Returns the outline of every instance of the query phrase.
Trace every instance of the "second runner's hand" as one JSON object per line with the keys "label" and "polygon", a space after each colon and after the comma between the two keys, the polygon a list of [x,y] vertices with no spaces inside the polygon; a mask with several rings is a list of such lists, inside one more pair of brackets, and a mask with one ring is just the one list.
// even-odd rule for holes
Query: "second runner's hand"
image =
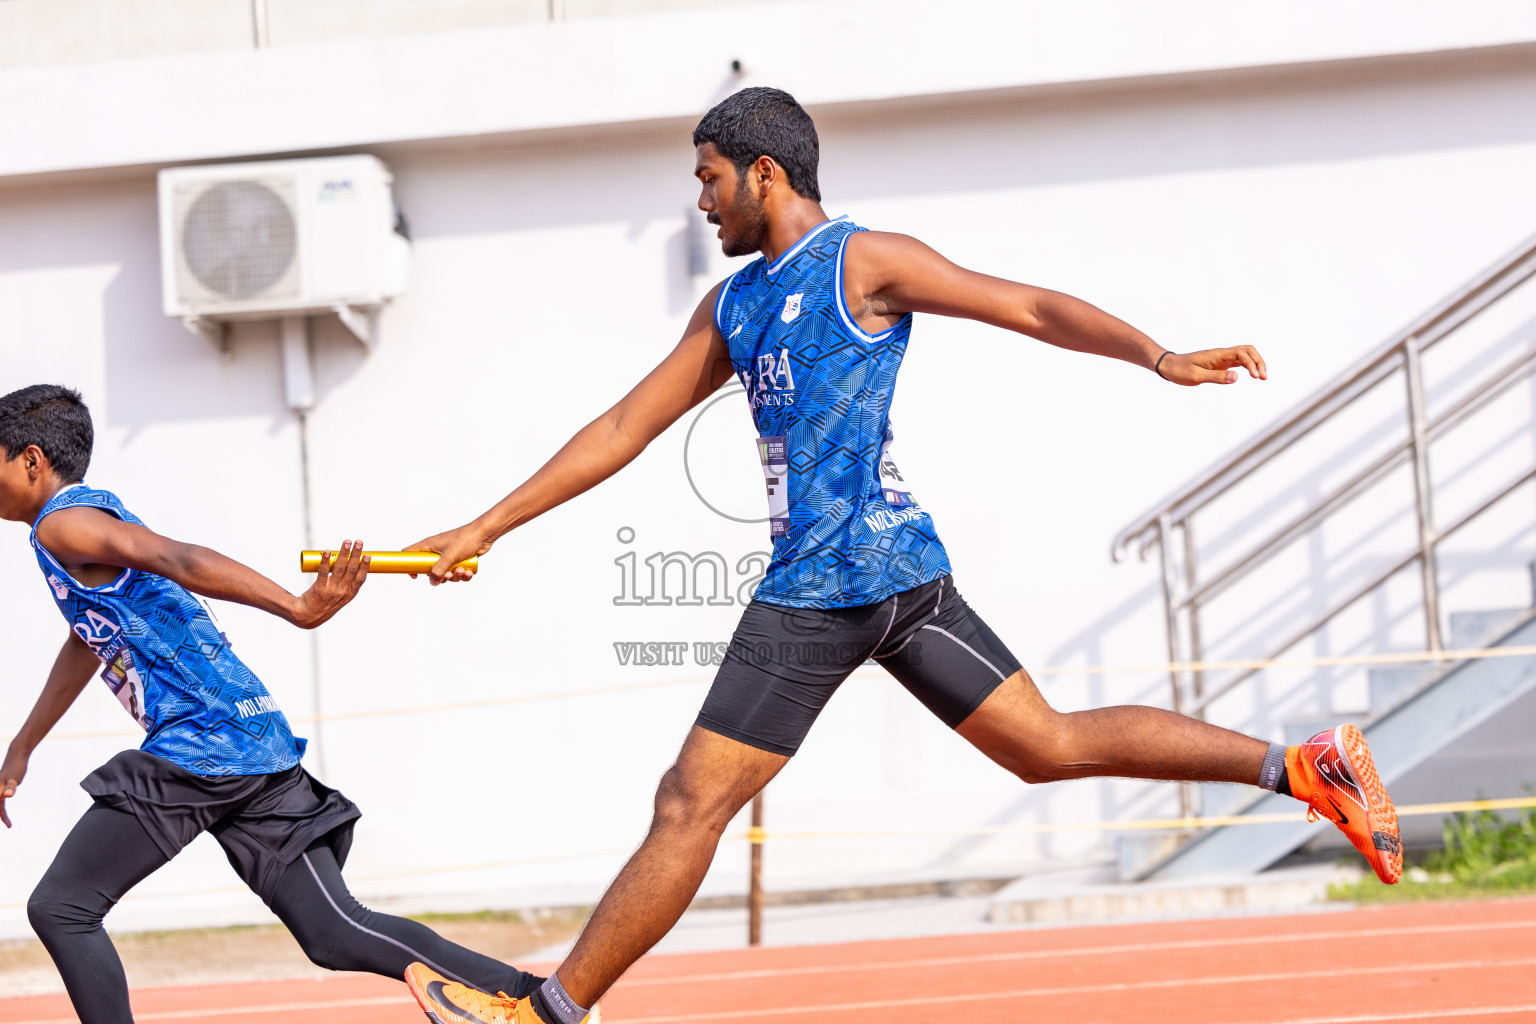
{"label": "second runner's hand", "polygon": [[[429,579],[433,587],[445,582],[464,582],[474,579],[474,573],[456,566],[470,557],[482,556],[489,552],[494,543],[487,531],[475,521],[461,527],[429,537],[410,546],[403,550],[418,551],[428,551],[437,553],[441,556],[428,573]],[[410,578],[415,579],[418,574],[412,573]]]}

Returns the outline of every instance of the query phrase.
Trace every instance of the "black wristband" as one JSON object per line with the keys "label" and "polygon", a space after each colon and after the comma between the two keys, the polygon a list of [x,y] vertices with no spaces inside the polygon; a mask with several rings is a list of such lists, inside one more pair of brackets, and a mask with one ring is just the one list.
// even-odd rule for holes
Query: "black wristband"
{"label": "black wristband", "polygon": [[1154,365],[1154,372],[1165,380],[1169,379],[1160,373],[1160,368],[1161,363],[1166,356],[1170,354],[1170,350],[1164,350]]}

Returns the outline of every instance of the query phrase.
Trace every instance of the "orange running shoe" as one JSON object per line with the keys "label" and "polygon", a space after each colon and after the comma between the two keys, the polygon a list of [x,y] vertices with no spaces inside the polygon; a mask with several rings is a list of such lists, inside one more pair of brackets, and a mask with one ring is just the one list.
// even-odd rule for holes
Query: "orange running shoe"
{"label": "orange running shoe", "polygon": [[[493,996],[450,980],[418,962],[410,965],[405,973],[406,984],[429,1019],[437,1024],[543,1024],[528,999],[514,999],[503,993]],[[585,1024],[601,1024],[600,1009],[595,1005],[585,1020]]]}
{"label": "orange running shoe", "polygon": [[1378,774],[1365,739],[1357,726],[1347,724],[1320,733],[1305,743],[1287,748],[1285,761],[1292,795],[1309,805],[1308,819],[1314,821],[1319,815],[1333,821],[1371,865],[1379,879],[1386,884],[1396,884],[1402,875],[1402,852],[1396,810]]}

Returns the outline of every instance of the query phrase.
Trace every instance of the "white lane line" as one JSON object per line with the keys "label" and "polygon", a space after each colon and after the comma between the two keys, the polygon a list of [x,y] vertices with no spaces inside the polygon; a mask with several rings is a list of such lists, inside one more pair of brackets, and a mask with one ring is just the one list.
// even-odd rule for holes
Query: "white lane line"
{"label": "white lane line", "polygon": [[1447,1020],[1456,1018],[1521,1013],[1536,1014],[1536,1004],[1520,1006],[1462,1008],[1431,1011],[1417,1011],[1401,1013],[1305,1018],[1280,1021],[1251,1022],[1251,1024],[1374,1024],[1378,1022],[1387,1022],[1421,1020]]}
{"label": "white lane line", "polygon": [[[1152,951],[1179,950],[1285,942],[1308,942],[1536,928],[1536,920],[1309,932],[1151,943],[1110,945],[1057,950],[1041,950],[869,963],[855,963],[627,979],[620,984],[625,988],[645,986],[825,974],[843,974],[867,970],[906,969],[1084,956],[1121,955]],[[1197,979],[1187,981],[1134,983],[1067,989],[1034,989],[992,994],[955,995],[938,998],[809,1008],[822,1011],[1059,994],[1259,980],[1326,977],[1351,973],[1377,973],[1470,967],[1536,964],[1536,960],[1476,961],[1453,964],[1414,964],[1377,968],[1354,968],[1346,971]],[[415,1003],[412,999],[400,997],[376,997],[363,999],[136,1013],[136,1020],[175,1020],[222,1014],[252,1014]],[[1536,1011],[1536,1006],[1440,1011],[1411,1015],[1311,1018],[1253,1024],[1345,1024],[1424,1019],[1446,1016]],[[665,1021],[739,1018],[768,1011],[740,1011],[680,1017],[633,1019],[626,1024],[658,1024]],[[77,1024],[75,1016],[4,1022],[0,1024]]]}
{"label": "white lane line", "polygon": [[794,1018],[797,1014],[812,1018],[822,1014],[860,1010],[895,1009],[910,1007],[1069,995],[1085,995],[1177,989],[1197,986],[1241,985],[1272,982],[1310,981],[1330,978],[1442,971],[1536,967],[1536,957],[1508,960],[1482,960],[1433,963],[1410,963],[1381,967],[1356,967],[1279,973],[1219,976],[1079,986],[1036,988],[984,993],[956,993],[901,999],[791,1007],[779,1005],[754,1009],[625,1019],[622,1024],[674,1024],[678,1022],[759,1018]]}
{"label": "white lane line", "polygon": [[[623,1024],[664,1024],[681,1021],[736,1019],[792,1013],[818,1013],[1017,998],[1174,988],[1191,985],[1245,984],[1270,981],[1309,980],[1352,975],[1441,970],[1536,966],[1536,958],[1499,961],[1471,961],[1257,975],[1231,976],[1070,987],[1028,989],[994,993],[974,993],[805,1007],[760,1009],[631,1019]],[[243,1014],[248,1015],[414,1004],[413,999],[397,997],[375,997],[357,999],[135,1013],[137,1021],[190,1019]],[[1381,1022],[1442,1019],[1492,1014],[1536,1013],[1536,1004],[1517,1006],[1464,1008],[1387,1014],[1302,1018],[1251,1023],[1255,1024],[1375,1024]],[[75,1016],[5,1022],[9,1024],[78,1024]]]}
{"label": "white lane line", "polygon": [[1260,945],[1285,942],[1312,942],[1473,932],[1481,934],[1493,931],[1536,928],[1536,920],[1526,921],[1458,924],[1311,932],[1209,939],[1200,939],[1045,950],[1037,950],[859,963],[859,962],[690,974],[646,976],[620,981],[620,987],[628,989],[633,987],[828,974],[845,974],[863,971],[898,970],[1091,956],[1115,956],[1160,951],[1173,951]]}

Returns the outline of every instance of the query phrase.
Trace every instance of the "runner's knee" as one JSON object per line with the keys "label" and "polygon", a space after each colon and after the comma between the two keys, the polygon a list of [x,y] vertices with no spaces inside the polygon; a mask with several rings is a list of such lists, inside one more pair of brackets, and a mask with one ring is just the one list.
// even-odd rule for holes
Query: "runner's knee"
{"label": "runner's knee", "polygon": [[731,787],[714,780],[692,777],[675,766],[665,773],[658,788],[655,803],[655,826],[692,830],[704,829],[722,833],[744,802],[736,798]]}
{"label": "runner's knee", "polygon": [[366,971],[372,969],[372,961],[364,947],[371,945],[375,915],[360,904],[347,889],[329,849],[317,842],[284,872],[275,889],[272,909],[286,926],[307,957],[317,966],[334,971]]}
{"label": "runner's knee", "polygon": [[1056,760],[1038,750],[1027,749],[1020,744],[1004,750],[994,750],[989,753],[995,762],[1027,784],[1035,785],[1058,781],[1070,777],[1062,773],[1061,766]]}
{"label": "runner's knee", "polygon": [[994,761],[1028,784],[1042,784],[1077,777],[1079,773],[1074,770],[1077,761],[1065,720],[1065,716],[1045,707],[1043,712],[1034,716],[1031,728],[1010,735],[1006,742],[994,745],[987,751]]}
{"label": "runner's knee", "polygon": [[101,927],[105,916],[113,904],[110,899],[82,887],[69,886],[54,882],[45,876],[29,898],[27,905],[28,920],[35,932],[44,940],[55,936],[92,933]]}
{"label": "runner's knee", "polygon": [[365,971],[370,969],[370,961],[358,951],[362,936],[348,920],[334,913],[328,906],[323,913],[298,919],[290,919],[285,922],[304,953],[316,966],[333,971]]}
{"label": "runner's knee", "polygon": [[1023,758],[1018,766],[1012,769],[1015,775],[1028,784],[1034,785],[1060,781],[1070,777],[1059,770],[1059,766],[1050,761],[1037,757]]}
{"label": "runner's knee", "polygon": [[304,935],[294,934],[301,948],[310,961],[317,966],[330,971],[351,971],[363,969],[357,966],[356,957],[350,954],[347,942],[350,936],[344,937],[329,928],[318,932],[311,932]]}

